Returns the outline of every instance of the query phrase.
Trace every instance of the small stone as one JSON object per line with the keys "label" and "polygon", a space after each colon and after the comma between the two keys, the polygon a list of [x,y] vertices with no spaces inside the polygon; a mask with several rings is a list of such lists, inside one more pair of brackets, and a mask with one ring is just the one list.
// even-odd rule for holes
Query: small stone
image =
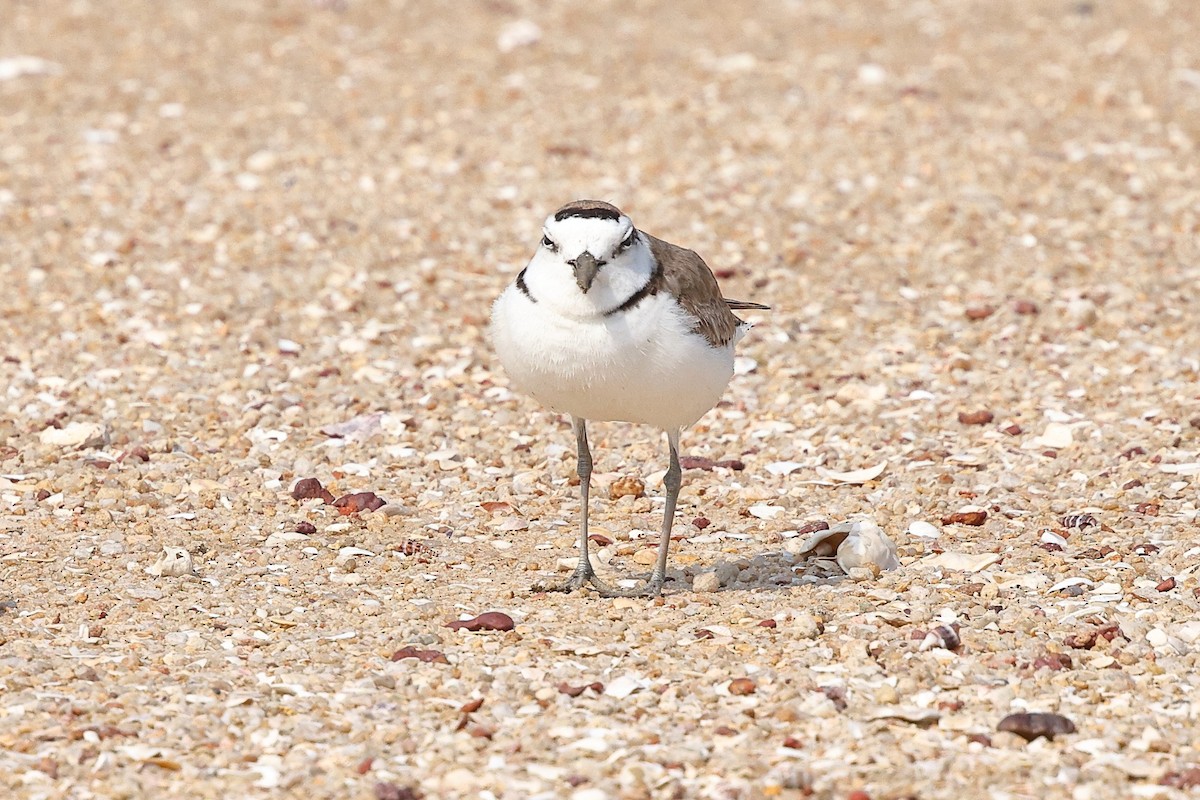
{"label": "small stone", "polygon": [[1172,771],[1167,773],[1158,781],[1159,785],[1171,787],[1185,790],[1200,787],[1200,767],[1193,766],[1178,770]]}
{"label": "small stone", "polygon": [[732,680],[729,685],[729,694],[736,696],[742,696],[755,693],[757,688],[756,684],[752,679],[745,677],[741,677]]}
{"label": "small stone", "polygon": [[1076,726],[1071,720],[1061,715],[1050,713],[1018,713],[1007,716],[998,725],[998,731],[1014,733],[1028,741],[1041,737],[1052,739],[1057,736],[1076,732]]}
{"label": "small stone", "polygon": [[697,574],[694,578],[692,584],[693,591],[700,592],[715,592],[721,588],[721,580],[715,572],[709,571]]}
{"label": "small stone", "polygon": [[641,565],[647,566],[655,564],[658,558],[658,547],[648,547],[638,550],[634,555],[633,560],[637,563]]}
{"label": "small stone", "polygon": [[637,498],[643,496],[645,491],[645,486],[642,480],[634,476],[622,476],[613,481],[610,487],[610,499],[615,500],[625,496]]}
{"label": "small stone", "polygon": [[344,515],[375,511],[385,506],[386,502],[373,492],[368,491],[344,495],[334,500],[332,504]]}
{"label": "small stone", "polygon": [[970,526],[980,526],[984,524],[987,518],[987,512],[984,510],[973,510],[956,512],[943,517],[941,521],[943,525],[956,524],[960,524]]}
{"label": "small stone", "polygon": [[400,661],[406,659],[415,659],[423,662],[432,663],[448,664],[450,663],[444,654],[439,651],[428,649],[421,649],[410,646],[406,646],[393,653],[390,659],[392,661]]}
{"label": "small stone", "polygon": [[376,800],[422,800],[423,795],[415,789],[407,786],[402,787],[396,784],[388,782],[377,782],[374,787],[374,793]]}
{"label": "small stone", "polygon": [[973,306],[966,309],[964,313],[967,319],[974,321],[982,320],[991,316],[997,310],[992,306]]}
{"label": "small stone", "polygon": [[958,412],[958,420],[961,424],[970,425],[982,425],[991,423],[994,419],[994,415],[991,411],[985,410],[975,410],[977,411]]}
{"label": "small stone", "polygon": [[1156,590],[1160,592],[1165,592],[1173,590],[1177,586],[1175,578],[1171,577],[1162,581],[1156,586]]}
{"label": "small stone", "polygon": [[466,620],[458,620],[447,623],[446,627],[455,630],[478,631],[483,630],[506,631],[512,630],[515,624],[512,618],[503,612],[492,611],[485,612],[474,618]]}
{"label": "small stone", "polygon": [[321,499],[326,503],[333,503],[334,497],[328,490],[324,488],[319,480],[315,478],[302,478],[293,486],[292,493],[293,499],[301,500],[312,499]]}

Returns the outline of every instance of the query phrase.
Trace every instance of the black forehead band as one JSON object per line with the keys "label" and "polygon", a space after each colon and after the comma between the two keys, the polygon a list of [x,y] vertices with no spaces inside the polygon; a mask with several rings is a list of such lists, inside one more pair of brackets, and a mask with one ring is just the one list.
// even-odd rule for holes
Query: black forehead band
{"label": "black forehead band", "polygon": [[591,218],[608,219],[616,221],[620,219],[620,213],[613,209],[598,207],[592,207],[590,208],[581,208],[577,209],[569,208],[562,209],[557,212],[554,217],[555,221],[561,221],[567,218]]}

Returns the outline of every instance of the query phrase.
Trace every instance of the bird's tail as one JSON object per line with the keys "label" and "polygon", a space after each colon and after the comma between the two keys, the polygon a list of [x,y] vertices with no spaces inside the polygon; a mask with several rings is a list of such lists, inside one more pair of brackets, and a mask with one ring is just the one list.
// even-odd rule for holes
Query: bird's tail
{"label": "bird's tail", "polygon": [[737,310],[770,310],[769,306],[764,305],[747,301],[735,300],[726,298],[725,302],[730,309]]}

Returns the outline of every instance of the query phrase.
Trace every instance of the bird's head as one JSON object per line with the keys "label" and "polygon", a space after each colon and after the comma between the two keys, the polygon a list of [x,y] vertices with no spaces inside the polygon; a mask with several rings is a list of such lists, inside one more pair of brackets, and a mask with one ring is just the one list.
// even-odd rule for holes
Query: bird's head
{"label": "bird's head", "polygon": [[587,295],[605,271],[613,272],[628,267],[642,245],[638,233],[627,216],[614,206],[603,201],[581,200],[566,204],[545,220],[538,258],[558,263],[562,270],[570,272],[580,292]]}

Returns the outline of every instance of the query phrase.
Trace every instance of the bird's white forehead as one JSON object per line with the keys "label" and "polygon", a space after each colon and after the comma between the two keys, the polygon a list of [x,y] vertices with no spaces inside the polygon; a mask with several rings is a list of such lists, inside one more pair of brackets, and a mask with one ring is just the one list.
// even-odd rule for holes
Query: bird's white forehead
{"label": "bird's white forehead", "polygon": [[623,215],[618,219],[591,217],[567,217],[557,221],[552,214],[546,221],[544,228],[547,234],[566,252],[581,252],[586,249],[600,255],[597,249],[608,249],[623,239],[631,226],[629,218]]}

